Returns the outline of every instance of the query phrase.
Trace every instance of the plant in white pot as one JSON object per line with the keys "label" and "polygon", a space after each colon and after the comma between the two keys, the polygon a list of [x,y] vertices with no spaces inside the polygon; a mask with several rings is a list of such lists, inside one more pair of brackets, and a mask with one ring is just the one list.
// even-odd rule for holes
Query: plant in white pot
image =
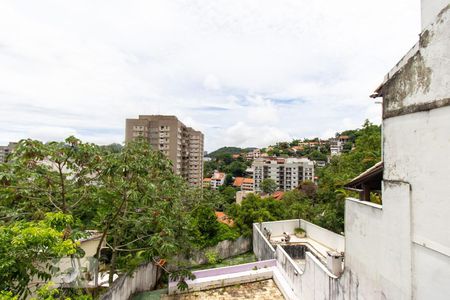
{"label": "plant in white pot", "polygon": [[295,235],[295,236],[299,238],[303,238],[306,237],[306,233],[305,230],[301,229],[303,228],[298,227],[294,229]]}

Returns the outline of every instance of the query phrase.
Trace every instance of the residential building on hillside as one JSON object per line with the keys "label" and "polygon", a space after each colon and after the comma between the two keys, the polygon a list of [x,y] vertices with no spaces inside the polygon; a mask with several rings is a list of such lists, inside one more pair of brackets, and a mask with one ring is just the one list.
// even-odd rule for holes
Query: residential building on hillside
{"label": "residential building on hillside", "polygon": [[254,182],[254,190],[257,192],[261,192],[260,185],[263,180],[269,178],[274,180],[278,186],[278,190],[285,191],[294,189],[303,181],[309,180],[314,181],[314,163],[310,160],[306,158],[285,158],[271,157],[269,158],[259,158],[255,160],[252,165],[254,172],[253,176]]}
{"label": "residential building on hillside", "polygon": [[211,179],[210,177],[208,178],[204,178],[202,182],[203,183],[202,186],[204,188],[211,188]]}
{"label": "residential building on hillside", "polygon": [[208,188],[215,190],[217,189],[224,184],[226,175],[225,173],[215,170],[212,177],[210,178],[204,178],[203,181],[203,187]]}
{"label": "residential building on hillside", "polygon": [[325,161],[318,160],[314,160],[313,162],[315,166],[320,168],[325,167],[327,162]]}
{"label": "residential building on hillside", "polygon": [[233,186],[243,191],[253,191],[254,189],[254,179],[252,178],[236,177],[233,183]]}
{"label": "residential building on hillside", "polygon": [[246,154],[246,159],[249,160],[253,160],[260,157],[261,156],[261,152],[260,149],[255,149],[251,151]]}
{"label": "residential building on hillside", "polygon": [[330,140],[329,138],[330,150],[331,156],[339,155],[342,153],[343,149],[343,145],[344,145],[339,139],[335,138],[331,138]]}
{"label": "residential building on hillside", "polygon": [[0,163],[6,162],[7,156],[14,150],[17,145],[18,144],[14,142],[10,142],[7,146],[0,146]]}
{"label": "residential building on hillside", "polygon": [[293,146],[289,149],[294,152],[302,151],[304,150],[304,146],[300,145],[296,146]]}
{"label": "residential building on hillside", "polygon": [[153,148],[158,150],[165,154],[173,163],[173,169],[176,174],[180,175],[188,181],[191,186],[200,186],[202,183],[203,173],[204,137],[201,132],[186,126],[174,116],[152,115],[139,115],[138,119],[126,119],[126,133],[125,138],[126,142],[141,138],[145,139],[151,144]]}
{"label": "residential building on hillside", "polygon": [[343,152],[344,148],[344,146],[350,139],[350,137],[345,135],[341,135],[341,136],[334,138],[329,139],[330,148],[331,156],[338,155],[339,155]]}

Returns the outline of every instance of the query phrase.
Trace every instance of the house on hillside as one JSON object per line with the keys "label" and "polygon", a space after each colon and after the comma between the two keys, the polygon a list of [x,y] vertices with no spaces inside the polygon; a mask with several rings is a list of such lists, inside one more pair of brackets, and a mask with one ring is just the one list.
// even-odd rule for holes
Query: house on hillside
{"label": "house on hillside", "polygon": [[243,191],[253,191],[254,189],[254,182],[253,178],[236,177],[233,183],[233,185],[234,187]]}
{"label": "house on hillside", "polygon": [[203,187],[206,188],[210,188],[215,190],[217,189],[224,184],[225,179],[226,175],[225,173],[215,170],[212,177],[203,179]]}

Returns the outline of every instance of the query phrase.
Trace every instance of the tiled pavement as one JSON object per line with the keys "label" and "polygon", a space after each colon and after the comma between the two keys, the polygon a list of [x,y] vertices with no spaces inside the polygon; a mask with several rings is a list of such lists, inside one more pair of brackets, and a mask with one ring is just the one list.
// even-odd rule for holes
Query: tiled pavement
{"label": "tiled pavement", "polygon": [[221,288],[211,290],[195,292],[186,294],[167,296],[162,296],[161,300],[191,300],[206,299],[217,300],[240,299],[270,300],[283,300],[284,298],[272,279],[256,282],[243,284]]}

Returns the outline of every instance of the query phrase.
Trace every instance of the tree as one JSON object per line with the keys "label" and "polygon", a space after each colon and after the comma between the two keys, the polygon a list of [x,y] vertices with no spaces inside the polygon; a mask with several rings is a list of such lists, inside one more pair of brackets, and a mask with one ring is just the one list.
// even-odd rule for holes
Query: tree
{"label": "tree", "polygon": [[52,277],[51,266],[49,263],[52,259],[73,255],[77,252],[77,244],[67,236],[68,232],[65,229],[73,223],[73,219],[71,215],[66,215],[60,213],[47,213],[42,221],[18,221],[8,225],[0,226],[0,290],[8,291],[22,298],[26,298],[30,291],[32,278],[36,278],[47,281]]}
{"label": "tree", "polygon": [[236,199],[235,200],[236,194],[236,189],[231,186],[226,186],[221,192],[221,193],[223,197],[225,202],[229,204],[230,204],[234,203]]}
{"label": "tree", "polygon": [[[102,241],[106,240],[112,255],[107,262],[110,270],[110,280],[116,271],[131,271],[142,262],[147,262],[159,257],[169,258],[189,246],[188,225],[190,211],[187,206],[194,203],[190,198],[193,194],[183,179],[173,173],[171,163],[162,153],[152,150],[148,143],[141,141],[129,143],[120,151],[105,151],[94,145],[84,143],[73,137],[69,137],[65,142],[59,143],[53,142],[45,144],[37,141],[25,140],[20,142],[8,163],[0,165],[0,221],[6,224],[13,224],[18,221],[42,220],[47,212],[72,213],[75,221],[64,230],[69,233],[88,228],[102,231]],[[100,245],[96,256],[100,258]]]}
{"label": "tree", "polygon": [[57,211],[74,215],[85,224],[90,224],[95,211],[92,206],[96,201],[97,182],[99,174],[99,165],[101,161],[101,153],[98,146],[82,142],[74,137],[69,137],[63,142],[53,142],[45,144],[34,140],[23,140],[19,142],[15,151],[11,154],[9,162],[0,166],[0,216],[10,220],[17,219],[41,219],[46,212]]}
{"label": "tree", "polygon": [[219,230],[219,223],[217,220],[214,210],[210,207],[206,205],[201,205],[195,209],[192,215],[192,231],[195,238],[195,243],[202,247],[211,246],[216,243],[216,238],[218,234]]}
{"label": "tree", "polygon": [[[134,141],[126,144],[120,153],[111,153],[103,158],[102,171],[99,177],[99,190],[98,194],[99,204],[96,221],[102,232],[102,240],[107,239],[107,244],[111,251],[110,267],[110,282],[112,282],[113,275],[117,270],[126,271],[131,271],[139,264],[151,260],[156,257],[169,258],[182,250],[189,244],[188,227],[188,211],[184,209],[183,201],[186,196],[187,184],[182,178],[173,174],[171,163],[161,152],[152,150],[150,145],[143,141]],[[98,247],[97,254],[101,253]]]}
{"label": "tree", "polygon": [[229,174],[227,174],[225,178],[224,183],[223,185],[229,187],[227,186],[231,186],[233,183],[233,176]]}
{"label": "tree", "polygon": [[108,152],[114,152],[116,153],[122,151],[123,147],[121,144],[113,143],[114,144],[104,145],[106,146],[101,146],[102,150],[104,150]]}
{"label": "tree", "polygon": [[275,192],[278,187],[277,183],[272,179],[268,178],[265,179],[261,181],[263,182],[260,183],[260,187],[263,192],[267,194],[271,194],[271,193]]}
{"label": "tree", "polygon": [[266,198],[262,199],[259,195],[249,194],[241,203],[240,205],[233,205],[228,211],[229,215],[234,218],[235,222],[242,234],[248,236],[252,234],[252,224],[257,222],[274,221],[284,219],[284,204],[280,201],[275,200],[272,198]]}
{"label": "tree", "polygon": [[313,160],[322,161],[326,161],[327,159],[327,155],[317,150],[313,150],[308,156],[309,159]]}
{"label": "tree", "polygon": [[245,175],[245,173],[247,166],[244,162],[240,161],[233,161],[232,163],[227,166],[226,170],[227,172],[232,174],[235,177],[241,177]]}

